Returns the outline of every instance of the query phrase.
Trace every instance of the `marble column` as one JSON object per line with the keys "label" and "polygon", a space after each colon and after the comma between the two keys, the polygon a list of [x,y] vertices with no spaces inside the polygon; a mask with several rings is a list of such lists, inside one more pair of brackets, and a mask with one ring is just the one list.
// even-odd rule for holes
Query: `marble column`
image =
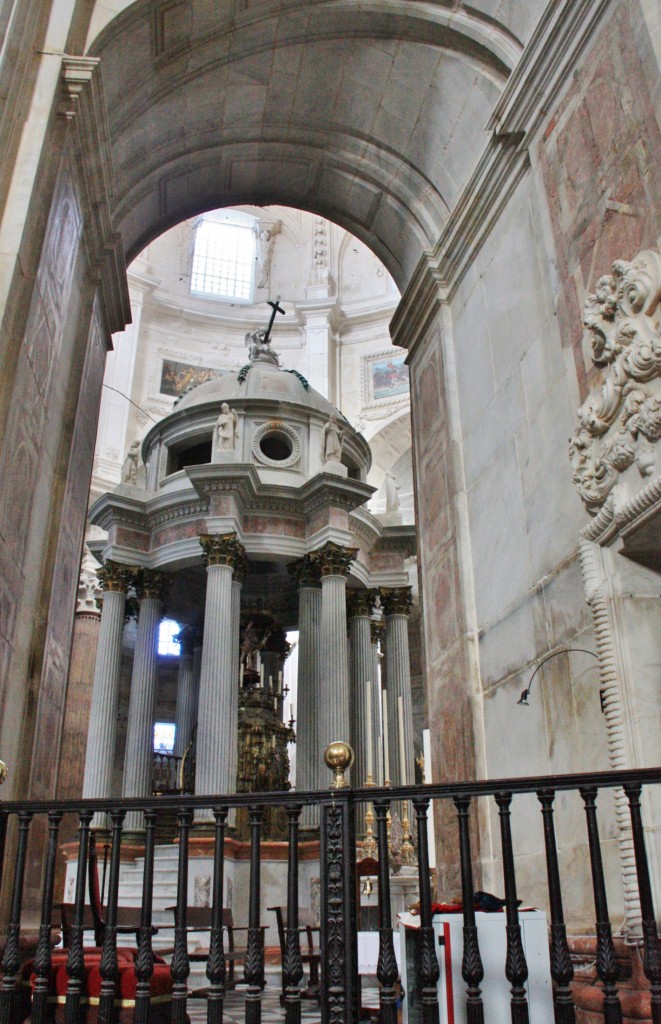
{"label": "marble column", "polygon": [[[83,797],[98,798],[108,798],[112,796],[112,780],[114,767],[122,642],[125,619],[126,592],[131,582],[131,571],[128,567],[109,561],[96,573],[103,590],[103,602],[99,627],[85,759],[82,792]],[[97,828],[105,826],[105,815],[96,815],[92,825]]]}
{"label": "marble column", "polygon": [[173,753],[179,757],[183,757],[191,741],[197,718],[197,708],[199,693],[199,657],[197,661],[198,672],[196,673],[195,649],[198,641],[198,632],[194,627],[186,626],[179,632],[180,651],[175,718],[175,739]]}
{"label": "marble column", "polygon": [[[290,566],[290,572],[297,578],[299,606],[298,629],[299,633],[298,654],[296,753],[296,787],[298,791],[314,790],[319,784],[319,766],[323,753],[319,748],[318,727],[319,690],[321,666],[319,637],[321,625],[321,606],[320,571],[314,558],[307,556]],[[319,823],[318,808],[307,806],[302,810],[301,827],[317,827]]]}
{"label": "marble column", "polygon": [[[164,601],[170,581],[166,575],[157,570],[143,569],[139,574],[136,586],[139,602],[138,621],[131,681],[123,781],[123,797],[146,797],[151,795],[153,778],[153,752],[154,706],[158,669],[157,658],[158,636]],[[143,816],[141,812],[128,812],[125,821],[126,832],[142,831],[143,826]]]}
{"label": "marble column", "polygon": [[[207,585],[199,695],[195,793],[200,794],[228,794],[236,791],[238,700],[239,692],[237,642],[233,632],[238,632],[235,593],[232,586],[234,567],[243,564],[245,552],[235,533],[220,535],[206,535],[199,538],[207,563]],[[214,821],[211,810],[205,809],[195,812],[196,822]]]}
{"label": "marble column", "polygon": [[380,648],[385,642],[385,627],[381,621],[372,619],[370,623],[370,633],[373,669],[373,679],[375,683],[375,689],[373,707],[373,723],[375,742],[375,785],[383,785],[389,778],[389,770],[384,771],[384,740],[382,732],[383,723],[381,717],[382,691],[383,685],[381,663],[382,665],[382,654]]}
{"label": "marble column", "polygon": [[320,627],[321,665],[319,704],[317,709],[319,762],[317,766],[318,789],[326,789],[329,785],[329,772],[323,761],[323,751],[331,742],[339,740],[349,741],[351,733],[351,722],[346,606],[346,580],[351,564],[357,553],[357,549],[344,548],[332,542],[328,543],[315,554],[320,571],[321,583],[321,623]]}
{"label": "marble column", "polygon": [[371,639],[370,618],[375,595],[373,591],[361,589],[352,589],[347,592],[347,612],[350,660],[351,720],[351,735],[350,742],[355,752],[355,760],[352,772],[355,786],[363,786],[368,782],[367,719],[368,712],[371,720],[372,778],[373,782],[377,751],[376,746],[377,734],[373,731],[373,705],[377,695],[377,684],[374,679],[374,665]]}
{"label": "marble column", "polygon": [[[237,554],[234,560],[232,582],[231,586],[232,594],[232,675],[236,697],[230,708],[233,718],[231,726],[235,740],[230,749],[230,763],[228,773],[231,783],[231,792],[236,791],[238,763],[238,699],[240,672],[241,624],[241,599],[243,583],[247,569],[247,561],[242,549]],[[230,809],[228,822],[232,827],[235,823],[236,817],[236,809]]]}
{"label": "marble column", "polygon": [[401,737],[399,705],[402,697],[403,715],[406,784],[413,784],[415,777],[411,688],[408,635],[408,617],[412,602],[411,587],[383,588],[380,592],[386,627],[386,649],[390,770],[390,780],[393,785],[399,785],[404,783],[401,759]]}

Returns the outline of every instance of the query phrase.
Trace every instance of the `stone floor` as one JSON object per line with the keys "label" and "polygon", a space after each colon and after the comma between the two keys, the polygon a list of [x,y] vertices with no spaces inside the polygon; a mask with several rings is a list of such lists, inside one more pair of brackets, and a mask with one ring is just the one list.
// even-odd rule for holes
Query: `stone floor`
{"label": "stone floor", "polygon": [[[284,1009],[280,1005],[280,971],[267,970],[266,977],[267,983],[263,993],[262,1004],[262,1024],[281,1024],[284,1020]],[[238,987],[228,993],[225,1000],[223,1017],[226,1024],[245,1024],[245,988]],[[194,998],[188,1000],[188,1013],[192,1024],[205,1024],[207,1008],[206,999]],[[362,988],[362,1002],[364,1006],[378,1006],[378,991],[375,978],[364,978]],[[302,1024],[320,1024],[321,1018],[319,1006],[314,1000],[302,1000]]]}

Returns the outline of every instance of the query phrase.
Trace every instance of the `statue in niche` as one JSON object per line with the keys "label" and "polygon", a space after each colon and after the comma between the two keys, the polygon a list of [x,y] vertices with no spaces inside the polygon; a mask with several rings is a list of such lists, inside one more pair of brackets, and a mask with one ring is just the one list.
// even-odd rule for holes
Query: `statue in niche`
{"label": "statue in niche", "polygon": [[238,416],[236,412],[230,409],[228,403],[223,402],[221,406],[221,413],[217,421],[216,427],[217,437],[217,444],[218,450],[223,451],[235,450],[238,437]]}
{"label": "statue in niche", "polygon": [[138,462],[139,458],[140,440],[134,440],[131,444],[127,453],[121,472],[121,483],[137,486]]}
{"label": "statue in niche", "polygon": [[396,511],[400,508],[399,487],[392,473],[387,472],[385,481],[386,499],[386,512]]}
{"label": "statue in niche", "polygon": [[270,342],[267,331],[261,328],[251,332],[247,332],[245,336],[246,343],[249,347],[249,358],[251,363],[265,362],[279,367],[279,359],[277,353],[271,349]]}
{"label": "statue in niche", "polygon": [[333,461],[340,462],[344,437],[344,430],[340,425],[335,415],[331,415],[324,429],[323,436],[323,462]]}

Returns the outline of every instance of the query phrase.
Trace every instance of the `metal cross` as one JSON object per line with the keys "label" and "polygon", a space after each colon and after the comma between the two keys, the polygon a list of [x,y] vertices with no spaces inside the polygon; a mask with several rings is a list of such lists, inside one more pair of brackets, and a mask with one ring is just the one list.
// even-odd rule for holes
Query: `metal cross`
{"label": "metal cross", "polygon": [[277,296],[275,301],[268,300],[268,305],[272,306],[272,312],[269,324],[264,337],[264,342],[268,342],[275,318],[276,314],[278,312],[285,316],[285,310],[279,304],[279,300],[280,296]]}

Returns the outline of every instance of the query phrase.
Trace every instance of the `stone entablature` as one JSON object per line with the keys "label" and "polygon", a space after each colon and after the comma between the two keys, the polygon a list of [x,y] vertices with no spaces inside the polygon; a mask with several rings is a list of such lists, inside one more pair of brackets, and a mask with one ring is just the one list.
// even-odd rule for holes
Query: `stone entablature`
{"label": "stone entablature", "polygon": [[604,506],[616,487],[621,490],[616,505],[629,500],[658,469],[657,441],[661,438],[661,254],[646,249],[629,262],[620,259],[614,263],[611,274],[602,276],[585,303],[583,321],[590,334],[591,355],[595,366],[603,369],[602,381],[590,393],[578,412],[580,425],[570,443],[573,480],[588,511],[594,516]]}

